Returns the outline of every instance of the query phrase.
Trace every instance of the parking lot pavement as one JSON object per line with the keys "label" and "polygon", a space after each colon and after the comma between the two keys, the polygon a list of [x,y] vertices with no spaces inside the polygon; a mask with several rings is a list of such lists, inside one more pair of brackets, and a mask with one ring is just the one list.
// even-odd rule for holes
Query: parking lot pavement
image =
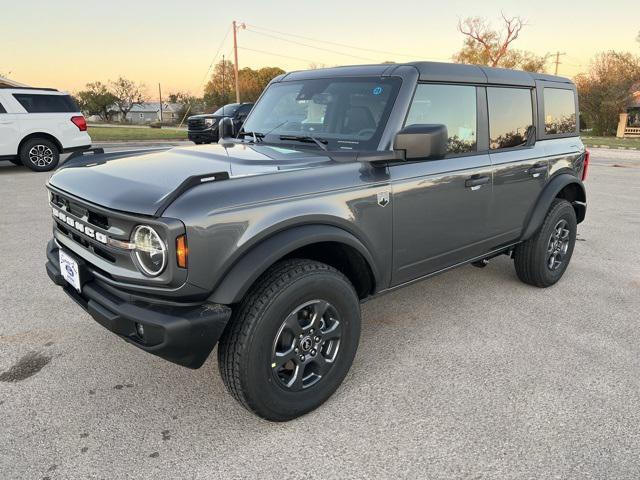
{"label": "parking lot pavement", "polygon": [[4,479],[106,478],[201,479],[236,478],[497,478],[639,478],[640,463],[640,153],[593,151],[588,187],[589,205],[586,222],[582,224],[571,265],[560,284],[543,291],[518,282],[509,258],[496,258],[485,268],[464,267],[365,303],[361,344],[353,368],[342,387],[324,406],[300,419],[282,425],[256,418],[231,399],[219,378],[214,354],[200,370],[186,370],[139,351],[100,327],[49,281],[44,269],[44,249],[52,227],[43,184],[49,175],[0,165],[2,263],[0,273],[0,477]]}

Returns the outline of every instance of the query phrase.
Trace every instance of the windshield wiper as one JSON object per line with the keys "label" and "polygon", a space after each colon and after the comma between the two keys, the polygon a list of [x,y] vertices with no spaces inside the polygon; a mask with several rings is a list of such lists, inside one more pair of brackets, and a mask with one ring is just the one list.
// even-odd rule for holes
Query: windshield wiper
{"label": "windshield wiper", "polygon": [[328,151],[327,145],[328,141],[324,139],[316,137],[311,134],[306,136],[286,135],[282,135],[279,137],[281,141],[282,140],[296,141],[310,143],[312,142],[319,146],[323,151]]}
{"label": "windshield wiper", "polygon": [[252,136],[253,138],[254,143],[258,143],[258,139],[261,139],[265,137],[265,134],[259,132],[247,131],[242,131],[238,133],[238,136],[243,138],[246,136]]}

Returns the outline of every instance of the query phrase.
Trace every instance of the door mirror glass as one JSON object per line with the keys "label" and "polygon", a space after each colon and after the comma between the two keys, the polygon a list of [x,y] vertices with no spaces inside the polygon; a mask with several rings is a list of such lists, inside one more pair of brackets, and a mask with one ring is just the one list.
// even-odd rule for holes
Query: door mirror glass
{"label": "door mirror glass", "polygon": [[394,150],[403,151],[405,159],[409,160],[416,159],[432,159],[443,158],[447,152],[448,139],[447,126],[440,124],[413,124],[405,127],[397,133],[394,142]]}

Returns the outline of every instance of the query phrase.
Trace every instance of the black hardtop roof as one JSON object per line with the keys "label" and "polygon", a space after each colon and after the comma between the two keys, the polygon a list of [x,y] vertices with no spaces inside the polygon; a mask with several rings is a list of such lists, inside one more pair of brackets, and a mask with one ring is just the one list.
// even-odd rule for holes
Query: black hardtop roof
{"label": "black hardtop roof", "polygon": [[567,84],[574,84],[570,79],[558,76],[516,70],[464,64],[437,62],[411,62],[409,63],[366,65],[354,65],[302,71],[296,71],[282,75],[278,80],[283,81],[301,80],[334,76],[391,76],[398,68],[409,66],[417,69],[420,81],[492,84],[534,87],[536,80],[541,80]]}

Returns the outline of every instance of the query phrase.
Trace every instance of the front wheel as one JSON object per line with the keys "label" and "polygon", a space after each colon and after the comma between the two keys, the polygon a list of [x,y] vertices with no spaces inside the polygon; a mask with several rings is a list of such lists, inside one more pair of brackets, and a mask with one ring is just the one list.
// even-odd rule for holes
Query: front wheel
{"label": "front wheel", "polygon": [[246,408],[264,418],[273,421],[286,421],[304,414],[318,407],[332,395],[344,379],[354,359],[360,335],[360,317],[359,300],[353,287],[346,277],[328,265],[310,260],[293,259],[278,263],[263,275],[239,306],[221,340],[218,349],[219,370],[227,390]]}
{"label": "front wheel", "polygon": [[567,201],[562,199],[555,199],[552,203],[541,228],[534,236],[516,247],[514,254],[514,261],[516,272],[520,280],[528,284],[543,288],[553,285],[561,278],[569,264],[575,244],[577,231],[577,223],[575,211],[571,204]]}

